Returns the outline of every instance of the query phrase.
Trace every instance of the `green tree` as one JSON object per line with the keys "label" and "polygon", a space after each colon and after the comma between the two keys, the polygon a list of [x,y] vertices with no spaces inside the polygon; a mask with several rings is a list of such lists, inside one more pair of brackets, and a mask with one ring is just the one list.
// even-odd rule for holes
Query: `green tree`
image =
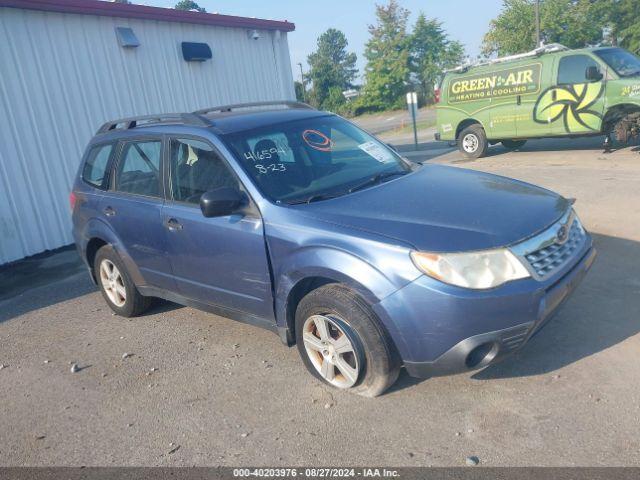
{"label": "green tree", "polygon": [[341,92],[350,88],[357,74],[356,63],[357,59],[356,54],[347,52],[348,42],[344,33],[336,29],[330,28],[318,38],[316,51],[307,56],[310,69],[308,76],[312,84],[310,95],[311,102],[318,107],[338,111],[336,107],[346,102]]}
{"label": "green tree", "polygon": [[634,53],[640,54],[640,20],[640,2],[637,0],[598,0],[602,10],[602,15],[608,18],[607,26],[611,29],[614,42],[618,45],[625,48]]}
{"label": "green tree", "polygon": [[187,11],[194,10],[205,13],[207,11],[206,10],[198,5],[195,1],[191,0],[180,0],[174,7],[174,9]]}
{"label": "green tree", "polygon": [[427,19],[424,14],[420,12],[412,33],[409,38],[411,69],[419,85],[420,93],[427,102],[433,98],[433,87],[444,69],[450,68],[460,64],[464,57],[464,47],[459,41],[450,41],[439,20],[433,19]]}
{"label": "green tree", "polygon": [[408,36],[406,30],[409,11],[401,7],[396,0],[389,0],[388,5],[376,5],[377,24],[369,26],[370,38],[366,44],[364,55],[367,60],[365,71],[365,84],[363,90],[363,96],[359,99],[359,103],[365,110],[382,110],[394,108],[402,108],[405,101],[404,97],[407,90],[407,84],[410,75],[409,60]]}
{"label": "green tree", "polygon": [[[546,43],[560,43],[570,48],[579,48],[591,44],[598,44],[602,39],[602,29],[605,25],[607,19],[602,14],[602,8],[603,2],[610,3],[617,0],[545,0],[540,3],[540,15],[541,39]],[[503,7],[498,17],[491,21],[489,30],[483,39],[483,53],[488,56],[493,54],[504,55],[519,53],[530,50],[536,47],[535,31],[535,0],[503,0]]]}

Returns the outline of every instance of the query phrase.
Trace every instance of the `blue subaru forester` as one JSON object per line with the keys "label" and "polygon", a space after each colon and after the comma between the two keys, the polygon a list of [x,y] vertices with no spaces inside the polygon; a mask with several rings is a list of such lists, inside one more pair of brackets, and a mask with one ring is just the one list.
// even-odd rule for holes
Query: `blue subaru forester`
{"label": "blue subaru forester", "polygon": [[276,331],[286,345],[296,344],[307,370],[327,384],[368,396],[377,396],[394,383],[402,366],[413,376],[424,377],[468,371],[486,366],[521,348],[579,283],[595,259],[595,248],[568,200],[543,188],[498,176],[445,166],[412,164],[379,140],[340,117],[293,102],[229,105],[190,113],[129,118],[106,123],[88,145],[71,196],[75,240],[80,253],[110,308],[122,317],[142,314],[155,296]]}

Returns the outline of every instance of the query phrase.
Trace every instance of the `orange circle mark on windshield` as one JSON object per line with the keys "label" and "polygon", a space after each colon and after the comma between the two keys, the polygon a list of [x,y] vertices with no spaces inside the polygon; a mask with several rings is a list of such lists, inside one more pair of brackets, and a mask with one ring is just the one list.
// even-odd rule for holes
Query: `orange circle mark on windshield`
{"label": "orange circle mark on windshield", "polygon": [[311,147],[315,149],[320,151],[327,152],[332,149],[333,143],[330,138],[323,133],[317,130],[311,129],[306,129],[302,134],[304,141]]}

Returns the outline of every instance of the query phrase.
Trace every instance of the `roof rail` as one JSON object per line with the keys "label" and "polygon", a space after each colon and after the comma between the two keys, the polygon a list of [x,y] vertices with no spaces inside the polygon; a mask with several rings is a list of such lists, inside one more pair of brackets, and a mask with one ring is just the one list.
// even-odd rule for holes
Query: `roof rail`
{"label": "roof rail", "polygon": [[315,109],[311,106],[302,102],[285,100],[281,101],[272,101],[256,102],[232,104],[212,107],[199,110],[192,112],[197,115],[205,115],[212,112],[229,112],[236,109],[273,106],[284,106],[293,109]]}
{"label": "roof rail", "polygon": [[177,123],[182,123],[196,126],[209,127],[213,124],[205,118],[193,113],[169,113],[165,114],[147,115],[123,118],[107,122],[100,127],[96,134],[105,133],[109,131],[120,129],[131,129],[140,126],[146,126],[158,124]]}
{"label": "roof rail", "polygon": [[528,52],[476,62],[477,63],[467,63],[451,69],[444,70],[443,73],[464,73],[470,68],[501,63],[530,57],[539,56],[548,53],[570,50],[569,48],[559,43],[551,43],[553,44],[544,45]]}

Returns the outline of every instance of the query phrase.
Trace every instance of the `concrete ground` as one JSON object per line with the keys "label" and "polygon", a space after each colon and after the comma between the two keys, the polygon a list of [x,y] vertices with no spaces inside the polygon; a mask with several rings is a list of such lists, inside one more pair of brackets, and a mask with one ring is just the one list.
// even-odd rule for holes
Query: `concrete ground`
{"label": "concrete ground", "polygon": [[[0,390],[0,465],[326,465],[463,466],[467,456],[477,456],[483,466],[519,465],[572,466],[640,466],[640,274],[640,153],[629,148],[603,156],[596,140],[532,141],[517,153],[494,147],[487,158],[469,163],[442,144],[429,144],[413,158],[498,173],[536,183],[577,199],[576,210],[593,235],[600,254],[590,274],[550,324],[516,356],[478,373],[416,381],[403,374],[395,387],[381,398],[367,399],[325,388],[306,373],[294,348],[288,349],[271,333],[188,308],[162,303],[147,315],[131,320],[113,316],[83,271],[33,288],[18,288],[16,296],[0,301]],[[70,362],[78,362],[80,372],[70,372]]]}

